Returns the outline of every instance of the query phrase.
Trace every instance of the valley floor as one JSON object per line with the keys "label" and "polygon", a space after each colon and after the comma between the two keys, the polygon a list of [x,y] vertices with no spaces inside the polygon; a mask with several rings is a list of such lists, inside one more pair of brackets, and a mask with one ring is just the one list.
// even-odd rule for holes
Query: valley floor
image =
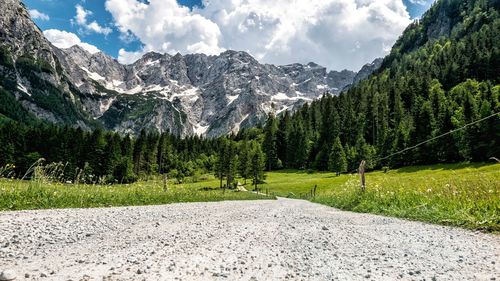
{"label": "valley floor", "polygon": [[[158,178],[132,184],[100,185],[81,185],[0,179],[0,210],[11,210],[104,207],[119,206],[152,205],[187,202],[206,202],[228,200],[247,200],[272,199],[276,196],[308,200],[344,210],[366,213],[371,213],[460,227],[489,232],[500,232],[500,164],[472,163],[409,167],[385,171],[374,171],[366,174],[366,192],[360,192],[359,178],[357,174],[345,174],[337,177],[333,172],[311,172],[292,170],[287,170],[268,172],[265,184],[259,186],[260,194],[227,190],[226,193],[219,189],[220,182],[211,175],[205,175],[196,179],[187,178],[184,184],[177,184],[170,178],[167,193],[163,189],[163,180]],[[253,190],[251,180],[247,180],[246,189]],[[244,183],[244,179],[239,179],[239,183]],[[316,186],[316,194],[312,192]]]}
{"label": "valley floor", "polygon": [[[450,225],[491,232],[500,232],[500,164],[472,163],[462,163],[458,164],[445,164],[422,166],[415,166],[385,171],[374,171],[366,174],[366,192],[360,192],[360,177],[356,174],[342,175],[338,177],[331,173],[311,173],[295,171],[284,171],[269,173],[266,183],[262,188],[274,195],[304,199],[349,211],[379,214],[446,225]],[[316,195],[312,196],[311,192],[316,185]]]}
{"label": "valley floor", "polygon": [[126,207],[95,209],[71,209],[4,212],[0,213],[0,270],[11,270],[21,280],[175,280],[275,280],[279,279],[304,280],[489,280],[500,275],[500,239],[498,235],[480,233],[462,229],[408,221],[374,215],[348,212],[302,200],[279,199],[259,201],[232,201],[205,203],[186,203],[158,206]]}

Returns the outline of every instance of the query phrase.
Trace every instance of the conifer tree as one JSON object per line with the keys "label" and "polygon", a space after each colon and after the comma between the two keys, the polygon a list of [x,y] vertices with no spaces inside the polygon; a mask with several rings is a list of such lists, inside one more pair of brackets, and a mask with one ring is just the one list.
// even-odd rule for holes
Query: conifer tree
{"label": "conifer tree", "polygon": [[256,191],[258,191],[258,184],[260,184],[265,178],[264,172],[265,164],[265,156],[263,152],[262,153],[261,145],[255,142],[252,142],[251,145],[250,155],[251,161],[251,168],[252,182]]}
{"label": "conifer tree", "polygon": [[250,172],[251,164],[250,149],[248,140],[244,139],[240,145],[239,150],[239,155],[238,159],[239,161],[239,165],[238,170],[240,175],[244,180],[246,185],[246,180],[251,177],[251,170]]}
{"label": "conifer tree", "polygon": [[278,157],[282,162],[284,167],[290,167],[289,161],[287,158],[288,149],[289,145],[289,135],[291,130],[290,117],[290,113],[286,110],[279,122],[277,133],[277,151]]}
{"label": "conifer tree", "polygon": [[272,113],[270,113],[267,120],[266,124],[264,128],[264,136],[263,149],[266,156],[266,167],[268,171],[275,170],[273,169],[279,168],[278,163],[277,138],[277,134],[278,126],[276,119]]}
{"label": "conifer tree", "polygon": [[143,152],[145,148],[146,144],[146,132],[145,130],[141,130],[140,134],[136,140],[135,141],[133,151],[133,160],[134,170],[135,174],[139,176],[141,174],[144,161]]}
{"label": "conifer tree", "polygon": [[338,176],[340,173],[347,172],[347,161],[343,146],[342,145],[339,137],[337,137],[334,142],[333,146],[331,150],[329,162],[329,170],[335,172],[336,172]]}
{"label": "conifer tree", "polygon": [[219,141],[217,154],[215,168],[215,172],[216,176],[219,180],[220,184],[220,189],[224,188],[223,187],[223,181],[225,173],[226,152],[228,144],[228,140],[227,139],[223,137]]}
{"label": "conifer tree", "polygon": [[227,144],[225,152],[225,160],[224,167],[225,165],[226,184],[226,188],[230,188],[233,184],[237,175],[239,162],[238,160],[237,147],[235,142],[231,140]]}
{"label": "conifer tree", "polygon": [[118,164],[121,159],[121,150],[120,143],[121,141],[119,135],[115,134],[106,134],[106,146],[105,150],[104,155],[106,155],[103,160],[104,171],[104,175],[110,176],[114,174],[115,168]]}

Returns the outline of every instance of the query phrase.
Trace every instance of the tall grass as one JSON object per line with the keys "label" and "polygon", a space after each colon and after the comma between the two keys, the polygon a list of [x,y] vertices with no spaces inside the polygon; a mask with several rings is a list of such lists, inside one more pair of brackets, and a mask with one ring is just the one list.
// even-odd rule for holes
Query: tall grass
{"label": "tall grass", "polygon": [[495,165],[475,167],[465,167],[445,165],[427,167],[422,167],[392,171],[388,173],[376,172],[367,175],[367,189],[364,193],[360,191],[359,179],[357,175],[349,175],[343,184],[332,187],[318,194],[312,201],[347,210],[380,214],[447,225],[459,226],[473,229],[499,232],[500,228],[500,165]]}
{"label": "tall grass", "polygon": [[[299,198],[355,212],[366,212],[480,230],[500,232],[500,164],[452,164],[403,168],[386,172],[372,172],[366,174],[367,186],[365,192],[361,192],[358,175],[343,175],[338,177],[331,173],[312,173],[297,171],[268,172],[266,183],[260,187],[260,191],[283,197]],[[64,165],[58,164],[44,165],[39,163],[33,166],[32,172],[25,176],[28,180],[12,179],[12,165],[0,168],[0,210],[44,209],[49,208],[77,208],[162,204],[180,202],[268,199],[275,198],[248,192],[223,191],[217,188],[219,183],[212,175],[205,176],[202,181],[187,181],[183,184],[176,184],[171,180],[168,184],[168,191],[163,191],[163,181],[159,178],[132,184],[122,184],[106,185],[96,179],[93,184],[83,184],[78,181],[71,183],[61,183]],[[316,197],[309,192],[317,185]]]}
{"label": "tall grass", "polygon": [[208,187],[197,187],[193,185],[177,185],[171,184],[168,191],[163,191],[163,184],[158,181],[141,182],[133,184],[100,185],[52,183],[42,183],[34,181],[23,181],[15,179],[0,179],[0,210],[46,209],[51,208],[83,208],[140,205],[152,205],[182,202],[206,202],[228,200],[241,200],[274,199],[272,198],[248,192],[224,191]]}
{"label": "tall grass", "polygon": [[81,170],[76,172],[77,179],[73,182],[63,182],[65,165],[61,163],[44,164],[41,159],[31,166],[22,179],[12,178],[14,165],[8,165],[0,169],[0,210],[15,210],[61,208],[77,208],[100,207],[162,204],[182,202],[205,202],[227,200],[241,200],[272,199],[274,198],[247,192],[240,192],[229,190],[224,191],[217,188],[218,183],[213,177],[207,176],[205,180],[200,182],[184,184],[176,184],[170,180],[168,184],[168,190],[164,190],[163,179],[153,177],[149,180],[130,184],[103,184],[107,181],[100,179],[95,179],[92,184],[83,184],[81,179],[86,177],[91,179],[91,175],[84,175]]}

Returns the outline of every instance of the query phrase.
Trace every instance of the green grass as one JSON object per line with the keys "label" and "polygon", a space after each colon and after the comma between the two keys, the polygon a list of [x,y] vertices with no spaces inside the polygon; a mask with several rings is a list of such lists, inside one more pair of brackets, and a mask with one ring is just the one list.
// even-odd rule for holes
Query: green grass
{"label": "green grass", "polygon": [[[274,194],[281,196],[307,199],[312,201],[346,210],[379,214],[446,225],[460,226],[466,228],[496,232],[500,232],[500,164],[491,165],[481,164],[455,164],[451,165],[442,165],[411,167],[394,170],[384,173],[379,171],[366,174],[367,189],[364,193],[360,192],[358,175],[344,175],[337,177],[331,173],[321,173],[309,174],[304,172],[286,171],[269,173],[266,183],[263,188]],[[310,196],[310,190],[316,185],[318,186],[315,199]]]}
{"label": "green grass", "polygon": [[[260,191],[283,197],[300,198],[346,210],[379,214],[446,225],[460,226],[466,228],[495,232],[500,232],[500,164],[452,164],[403,168],[386,172],[377,171],[366,174],[367,190],[363,194],[359,187],[359,177],[355,175],[343,175],[338,177],[331,173],[311,173],[288,170],[268,173],[266,183],[260,186]],[[44,209],[49,208],[79,208],[163,204],[179,202],[188,202],[236,200],[271,199],[275,196],[267,197],[248,192],[222,191],[218,189],[219,183],[212,175],[200,182],[180,184],[169,183],[169,191],[163,192],[161,179],[127,185],[114,185],[110,186],[88,185],[54,184],[15,180],[0,179],[0,210]],[[312,197],[310,191],[317,185],[316,196]]]}
{"label": "green grass", "polygon": [[0,179],[0,210],[15,210],[61,208],[83,208],[140,205],[153,205],[184,202],[206,202],[228,200],[241,200],[274,199],[274,197],[268,197],[248,192],[239,192],[228,190],[224,192],[218,188],[218,182],[212,179],[196,183],[184,184],[177,184],[169,183],[167,192],[163,191],[163,185],[160,180],[154,181],[140,182],[128,185],[85,185],[42,183],[37,182],[6,179]]}
{"label": "green grass", "polygon": [[281,197],[285,197],[309,199],[308,195],[312,188],[317,184],[317,193],[329,190],[335,186],[339,186],[347,181],[347,176],[336,177],[334,173],[326,173],[322,172],[308,173],[304,171],[286,170],[268,173],[267,174],[266,183],[260,186],[261,191],[265,191],[267,189],[269,192]]}

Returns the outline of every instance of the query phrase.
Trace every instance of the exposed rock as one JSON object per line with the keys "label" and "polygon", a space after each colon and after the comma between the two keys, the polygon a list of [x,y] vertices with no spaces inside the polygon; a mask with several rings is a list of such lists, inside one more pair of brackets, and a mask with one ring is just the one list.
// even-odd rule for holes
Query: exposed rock
{"label": "exposed rock", "polygon": [[352,85],[356,85],[357,84],[361,81],[367,79],[370,75],[376,71],[381,67],[383,60],[383,58],[376,58],[372,63],[366,64],[360,70],[353,79],[353,81]]}
{"label": "exposed rock", "polygon": [[261,64],[246,52],[226,51],[217,56],[208,56],[203,54],[177,55],[160,54],[153,52],[148,53],[131,65],[121,65],[103,53],[91,54],[78,47],[73,47],[56,52],[69,72],[70,80],[83,92],[90,94],[93,98],[84,100],[88,112],[101,121],[110,129],[123,133],[136,134],[143,128],[155,129],[161,132],[168,131],[182,136],[195,135],[217,136],[237,131],[242,128],[252,126],[264,120],[269,112],[278,114],[286,110],[292,110],[327,93],[337,94],[346,86],[352,83],[356,73],[345,70],[341,72],[331,71],[314,63],[279,66]]}
{"label": "exposed rock", "polygon": [[0,273],[0,281],[9,281],[14,280],[16,279],[16,275],[14,271],[9,270],[5,270]]}
{"label": "exposed rock", "polygon": [[[28,58],[36,64],[47,63],[52,68],[30,76],[20,72],[14,67],[0,66],[0,74],[18,82],[17,88],[10,89],[23,106],[37,117],[53,122],[88,128],[100,122],[111,130],[125,134],[137,134],[143,129],[155,130],[183,136],[202,135],[210,137],[218,136],[256,125],[266,119],[269,112],[279,114],[287,110],[293,110],[320,97],[325,93],[338,94],[347,86],[368,76],[375,67],[364,67],[361,76],[349,70],[328,72],[326,68],[314,63],[279,66],[260,63],[248,53],[228,50],[217,56],[208,56],[203,54],[173,55],[148,52],[131,65],[124,65],[102,52],[92,54],[77,45],[63,50],[51,45],[30,18],[25,6],[18,0],[0,0],[1,7],[8,7],[0,17],[0,46],[7,47],[14,61],[21,56]],[[51,101],[59,99],[62,105],[52,106],[43,103],[44,95],[54,95]],[[35,85],[40,79],[49,84],[53,89],[41,89]]]}
{"label": "exposed rock", "polygon": [[51,50],[51,44],[44,36],[42,32],[33,22],[24,4],[17,0],[0,0],[0,7],[2,7],[2,13],[0,17],[0,44],[9,48],[13,56],[14,61],[21,56],[29,56],[35,59],[41,59],[47,62],[54,68],[56,68],[56,61]]}

